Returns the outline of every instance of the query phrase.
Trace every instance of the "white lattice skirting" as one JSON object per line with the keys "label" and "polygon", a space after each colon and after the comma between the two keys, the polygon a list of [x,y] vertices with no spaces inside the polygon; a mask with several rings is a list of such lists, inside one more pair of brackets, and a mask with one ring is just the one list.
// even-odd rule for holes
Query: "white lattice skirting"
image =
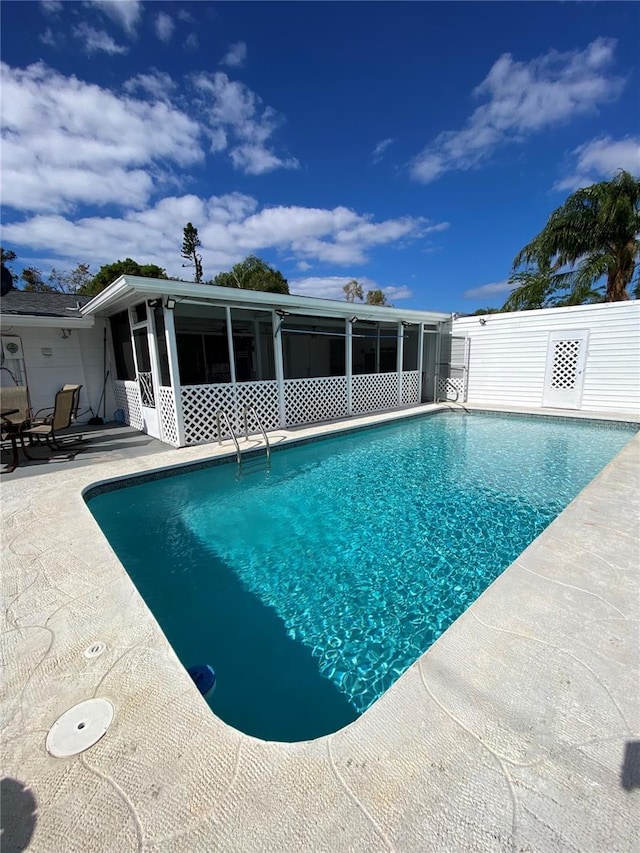
{"label": "white lattice skirting", "polygon": [[450,378],[438,377],[438,399],[452,401],[465,402],[466,397],[465,386],[465,382],[464,378]]}
{"label": "white lattice skirting", "polygon": [[178,448],[179,443],[175,405],[172,387],[162,386],[159,389],[159,409],[163,441],[164,441]]}
{"label": "white lattice skirting", "polygon": [[285,380],[285,404],[286,422],[288,426],[305,424],[346,417],[348,413],[347,400],[347,380],[345,376],[339,377],[322,377]]}
{"label": "white lattice skirting", "polygon": [[369,374],[353,376],[352,385],[352,407],[353,413],[362,413],[398,408],[398,373]]}
{"label": "white lattice skirting", "polygon": [[420,400],[420,372],[416,371],[402,373],[402,401],[403,405],[419,404]]}
{"label": "white lattice skirting", "polygon": [[133,381],[128,381],[116,380],[114,383],[114,390],[117,408],[123,410],[125,423],[138,430],[144,430],[144,423],[142,415],[142,410],[139,387],[137,382]]}
{"label": "white lattice skirting", "polygon": [[[219,440],[216,415],[222,411],[226,412],[235,435],[244,435],[244,406],[255,409],[265,429],[270,430],[279,426],[278,391],[277,381],[240,383],[234,386],[228,383],[221,384],[181,386],[181,397],[185,430],[185,443],[189,445]],[[248,412],[248,426],[250,434],[257,432],[258,426],[254,416]],[[229,438],[230,434],[224,419],[221,419],[221,439]]]}

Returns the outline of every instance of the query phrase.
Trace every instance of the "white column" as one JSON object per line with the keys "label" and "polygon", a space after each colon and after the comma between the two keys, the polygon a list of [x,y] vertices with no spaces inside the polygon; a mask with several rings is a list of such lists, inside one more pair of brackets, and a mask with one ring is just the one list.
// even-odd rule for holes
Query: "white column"
{"label": "white column", "polygon": [[256,381],[262,381],[262,356],[261,345],[260,326],[260,322],[258,318],[254,318],[254,341],[256,360]]}
{"label": "white column", "polygon": [[273,309],[272,313],[272,324],[274,343],[274,352],[275,370],[278,387],[278,398],[280,425],[282,428],[286,428],[285,384],[284,386],[284,368],[282,346],[282,336],[280,328],[282,320]]}
{"label": "white column", "polygon": [[401,406],[403,402],[402,397],[402,384],[403,362],[404,340],[404,327],[401,321],[397,323],[397,364],[398,386],[398,406]]}
{"label": "white column", "polygon": [[186,445],[184,418],[182,403],[180,380],[174,319],[174,311],[166,308],[163,309],[164,318],[165,334],[170,376],[173,393],[176,416],[176,423],[178,439],[178,446],[182,447]]}
{"label": "white column", "polygon": [[353,325],[349,319],[345,319],[345,367],[347,398],[347,412],[348,416],[352,416],[352,378],[353,368],[352,333]]}
{"label": "white column", "polygon": [[235,355],[234,351],[233,336],[231,314],[231,310],[229,306],[225,307],[228,350],[231,382],[235,387],[236,381]]}
{"label": "white column", "polygon": [[418,403],[422,403],[422,394],[423,382],[422,378],[423,362],[424,336],[424,324],[420,321],[417,331],[418,335],[417,350],[417,370],[419,375],[418,380],[419,387],[418,390]]}

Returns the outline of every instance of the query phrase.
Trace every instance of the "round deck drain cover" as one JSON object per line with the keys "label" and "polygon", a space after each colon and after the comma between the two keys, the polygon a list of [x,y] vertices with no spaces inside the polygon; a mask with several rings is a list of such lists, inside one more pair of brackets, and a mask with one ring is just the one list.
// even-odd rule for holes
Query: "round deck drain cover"
{"label": "round deck drain cover", "polygon": [[90,748],[101,739],[108,729],[113,719],[114,711],[112,704],[106,699],[94,698],[81,702],[65,711],[56,721],[49,731],[46,740],[46,749],[52,756],[60,758],[67,757],[78,754]]}
{"label": "round deck drain cover", "polygon": [[102,642],[95,642],[87,648],[84,652],[84,656],[87,658],[92,658],[97,657],[103,653],[107,649],[106,643]]}

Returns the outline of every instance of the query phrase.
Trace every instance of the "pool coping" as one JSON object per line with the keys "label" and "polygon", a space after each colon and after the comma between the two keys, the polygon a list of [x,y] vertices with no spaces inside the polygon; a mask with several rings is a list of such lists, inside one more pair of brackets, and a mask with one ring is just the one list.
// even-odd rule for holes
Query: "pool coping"
{"label": "pool coping", "polygon": [[[98,465],[3,483],[3,579],[7,604],[2,637],[8,663],[5,677],[4,774],[28,786],[38,809],[30,850],[376,850],[631,849],[639,827],[633,790],[624,788],[628,745],[640,741],[637,694],[638,531],[628,519],[639,512],[640,436],[635,436],[603,471],[366,714],[336,734],[300,744],[269,743],[240,734],[213,715],[196,691],[155,620],[95,524],[81,494],[94,483],[229,457],[230,447],[201,446],[113,463],[107,479]],[[66,708],[93,695],[109,699],[117,711],[107,735],[86,753],[72,759],[53,759],[43,747],[48,728]],[[285,444],[457,406],[424,407],[306,429],[273,431]],[[108,649],[97,658],[86,658],[83,651],[102,640]],[[607,421],[601,413],[570,413],[574,416]],[[510,414],[562,415],[511,408]],[[505,407],[466,406],[475,411],[499,411]]]}

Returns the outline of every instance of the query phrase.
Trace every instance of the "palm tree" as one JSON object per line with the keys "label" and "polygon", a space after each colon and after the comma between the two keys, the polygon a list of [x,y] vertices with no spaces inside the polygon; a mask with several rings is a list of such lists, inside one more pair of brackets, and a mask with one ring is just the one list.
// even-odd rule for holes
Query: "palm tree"
{"label": "palm tree", "polygon": [[[606,277],[605,302],[628,300],[627,286],[631,283],[640,252],[640,180],[625,171],[620,171],[612,180],[599,183],[579,190],[568,197],[564,204],[552,213],[542,231],[518,253],[513,264],[514,271],[524,263],[537,265],[538,270],[551,273],[551,292],[569,288],[569,293],[562,297],[563,304],[576,304],[595,299],[594,285],[602,278]],[[570,267],[569,272],[560,272],[564,267]]]}

